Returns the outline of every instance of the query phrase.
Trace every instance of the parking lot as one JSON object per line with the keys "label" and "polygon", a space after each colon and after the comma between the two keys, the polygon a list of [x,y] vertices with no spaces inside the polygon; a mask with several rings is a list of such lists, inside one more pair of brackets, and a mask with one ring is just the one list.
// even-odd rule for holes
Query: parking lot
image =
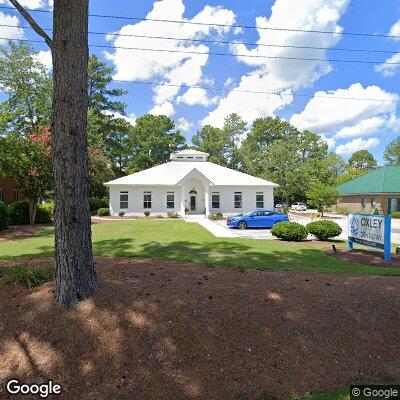
{"label": "parking lot", "polygon": [[[271,229],[266,229],[254,228],[256,229],[236,230],[235,229],[235,233],[242,237],[254,239],[268,240],[272,240],[276,239],[271,233]],[[331,214],[327,214],[324,219],[329,219],[335,222],[340,225],[343,231],[341,235],[337,238],[343,240],[347,240],[348,232],[348,217],[343,215]],[[400,219],[392,219],[392,243],[396,244],[400,244]],[[313,220],[306,213],[302,214],[297,214],[290,213],[289,216],[290,221],[299,223],[303,225],[306,225]],[[227,229],[231,229],[226,226],[226,220],[216,221],[217,223]],[[310,234],[309,239],[313,238]]]}

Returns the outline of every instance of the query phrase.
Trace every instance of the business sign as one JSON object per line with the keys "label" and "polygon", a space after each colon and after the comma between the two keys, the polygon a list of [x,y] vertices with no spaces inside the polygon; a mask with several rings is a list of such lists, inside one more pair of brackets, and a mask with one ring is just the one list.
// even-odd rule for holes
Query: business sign
{"label": "business sign", "polygon": [[353,250],[353,243],[356,243],[384,250],[385,252],[385,260],[390,260],[390,242],[391,220],[391,216],[377,215],[355,214],[349,214],[349,231],[348,236],[349,244],[349,248]]}

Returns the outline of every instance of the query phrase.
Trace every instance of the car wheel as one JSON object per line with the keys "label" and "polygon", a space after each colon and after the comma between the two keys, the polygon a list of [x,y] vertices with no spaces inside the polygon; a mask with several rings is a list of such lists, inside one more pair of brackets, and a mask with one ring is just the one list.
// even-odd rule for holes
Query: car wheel
{"label": "car wheel", "polygon": [[247,223],[243,221],[241,221],[240,223],[239,221],[238,228],[241,229],[242,229],[242,230],[247,228]]}

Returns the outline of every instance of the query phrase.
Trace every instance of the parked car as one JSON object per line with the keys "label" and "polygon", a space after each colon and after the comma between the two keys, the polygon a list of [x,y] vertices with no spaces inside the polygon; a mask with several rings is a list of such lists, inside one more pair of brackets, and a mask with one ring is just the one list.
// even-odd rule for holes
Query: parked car
{"label": "parked car", "polygon": [[227,221],[227,225],[231,228],[243,229],[250,228],[271,228],[275,223],[284,221],[288,221],[288,216],[280,212],[272,210],[257,209],[251,212],[241,215],[230,217]]}
{"label": "parked car", "polygon": [[291,209],[295,211],[306,211],[307,209],[307,207],[305,203],[298,202],[296,203],[295,203],[291,205]]}
{"label": "parked car", "polygon": [[275,208],[277,209],[281,209],[286,208],[286,204],[284,203],[280,203],[276,204]]}

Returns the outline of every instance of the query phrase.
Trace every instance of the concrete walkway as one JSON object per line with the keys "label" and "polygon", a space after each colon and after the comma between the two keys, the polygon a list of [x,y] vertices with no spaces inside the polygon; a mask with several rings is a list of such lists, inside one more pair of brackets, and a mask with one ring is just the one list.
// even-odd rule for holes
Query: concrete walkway
{"label": "concrete walkway", "polygon": [[186,222],[191,223],[198,223],[216,237],[221,238],[237,238],[241,237],[234,232],[204,217],[194,216],[187,216],[185,219]]}

